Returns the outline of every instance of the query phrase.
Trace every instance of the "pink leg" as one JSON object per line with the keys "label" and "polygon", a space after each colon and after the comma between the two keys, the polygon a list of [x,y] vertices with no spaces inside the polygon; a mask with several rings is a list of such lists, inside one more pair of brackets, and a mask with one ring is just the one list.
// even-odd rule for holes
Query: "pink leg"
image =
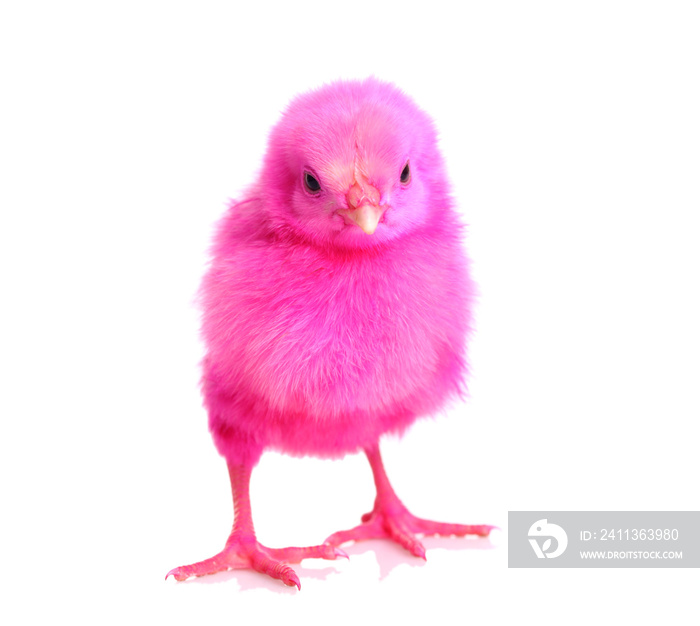
{"label": "pink leg", "polygon": [[416,538],[415,534],[426,535],[459,536],[472,535],[487,536],[494,527],[487,525],[466,525],[435,522],[416,517],[410,513],[396,495],[387,477],[377,444],[365,450],[373,472],[377,493],[373,511],[362,516],[362,524],[349,530],[337,532],[326,539],[326,543],[338,546],[346,542],[375,538],[388,538],[398,543],[414,555],[425,559],[425,548]]}
{"label": "pink leg", "polygon": [[250,468],[240,465],[228,465],[234,505],[234,522],[232,531],[223,550],[213,557],[193,564],[174,568],[165,577],[173,575],[179,582],[193,576],[202,576],[232,569],[252,569],[280,580],[290,587],[296,585],[300,590],[300,581],[293,569],[286,563],[297,563],[306,558],[322,558],[334,561],[338,556],[348,557],[343,551],[328,544],[302,548],[294,547],[279,549],[270,549],[260,544],[256,539],[253,523],[249,495]]}

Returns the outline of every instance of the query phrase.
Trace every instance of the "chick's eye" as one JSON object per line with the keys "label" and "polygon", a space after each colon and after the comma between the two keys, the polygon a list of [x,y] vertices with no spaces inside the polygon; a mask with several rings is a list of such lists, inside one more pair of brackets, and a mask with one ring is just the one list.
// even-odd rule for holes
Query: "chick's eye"
{"label": "chick's eye", "polygon": [[316,193],[320,191],[321,187],[319,182],[313,175],[308,172],[304,172],[304,185],[307,190],[311,193]]}
{"label": "chick's eye", "polygon": [[405,184],[409,182],[411,174],[410,173],[409,165],[407,162],[401,173],[400,178],[401,183]]}

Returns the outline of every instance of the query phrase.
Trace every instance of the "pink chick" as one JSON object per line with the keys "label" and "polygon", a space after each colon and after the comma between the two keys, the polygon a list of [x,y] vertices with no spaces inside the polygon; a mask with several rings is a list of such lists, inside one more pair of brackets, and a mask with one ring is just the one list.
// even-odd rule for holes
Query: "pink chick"
{"label": "pink chick", "polygon": [[[203,397],[215,446],[227,461],[234,504],[234,524],[224,549],[214,557],[169,571],[178,581],[230,569],[253,569],[300,588],[299,578],[289,564],[308,558],[334,559],[345,554],[337,545],[369,538],[389,538],[422,559],[426,551],[415,535],[488,535],[493,526],[438,523],[414,517],[395,494],[383,467],[378,442],[383,433],[401,433],[418,418],[434,413],[463,391],[466,371],[465,349],[474,290],[462,244],[462,231],[453,204],[432,121],[414,102],[392,85],[374,79],[334,83],[295,98],[272,131],[260,176],[244,198],[232,203],[217,228],[210,265],[200,290],[206,355],[203,364]],[[249,496],[250,474],[265,449],[333,459],[364,450],[372,469],[377,493],[373,508],[357,527],[333,534],[320,546],[271,549],[256,541]]]}

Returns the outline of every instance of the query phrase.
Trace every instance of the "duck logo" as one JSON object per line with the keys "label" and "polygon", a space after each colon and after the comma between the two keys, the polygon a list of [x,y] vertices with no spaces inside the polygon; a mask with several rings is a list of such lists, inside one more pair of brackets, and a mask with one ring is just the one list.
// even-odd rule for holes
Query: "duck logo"
{"label": "duck logo", "polygon": [[[561,555],[565,551],[568,542],[567,535],[563,528],[555,524],[548,523],[547,519],[541,519],[532,524],[528,532],[529,541],[535,553],[539,559],[550,558],[555,558]],[[556,545],[555,549],[550,551],[552,544],[552,539],[556,539]]]}

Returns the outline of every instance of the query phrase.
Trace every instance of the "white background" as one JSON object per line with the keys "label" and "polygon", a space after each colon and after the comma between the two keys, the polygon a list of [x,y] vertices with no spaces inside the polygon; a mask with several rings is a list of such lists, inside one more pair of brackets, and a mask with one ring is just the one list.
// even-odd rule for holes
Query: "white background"
{"label": "white background", "polygon": [[[3,623],[37,623],[64,617],[75,623],[211,624],[412,622],[453,623],[698,623],[698,569],[508,570],[505,542],[427,539],[427,564],[382,541],[348,547],[351,561],[303,563],[301,593],[251,572],[228,573],[184,584],[162,579],[170,568],[210,556],[222,547],[233,519],[225,464],[211,444],[198,391],[198,322],[192,300],[204,267],[211,228],[227,202],[253,180],[264,150],[267,131],[292,95],[335,78],[374,75],[397,83],[436,119],[458,202],[470,226],[467,244],[481,292],[472,356],[471,399],[444,416],[418,423],[403,440],[383,442],[386,466],[397,491],[414,513],[439,520],[506,525],[508,510],[698,510],[698,491],[700,195],[700,19],[696,2],[364,2],[159,2],[5,2],[0,10],[0,209],[2,375],[0,453],[2,483],[0,613]],[[312,544],[356,522],[375,497],[367,462],[358,455],[334,462],[266,454],[252,478],[253,509],[260,540],[271,546]]]}

